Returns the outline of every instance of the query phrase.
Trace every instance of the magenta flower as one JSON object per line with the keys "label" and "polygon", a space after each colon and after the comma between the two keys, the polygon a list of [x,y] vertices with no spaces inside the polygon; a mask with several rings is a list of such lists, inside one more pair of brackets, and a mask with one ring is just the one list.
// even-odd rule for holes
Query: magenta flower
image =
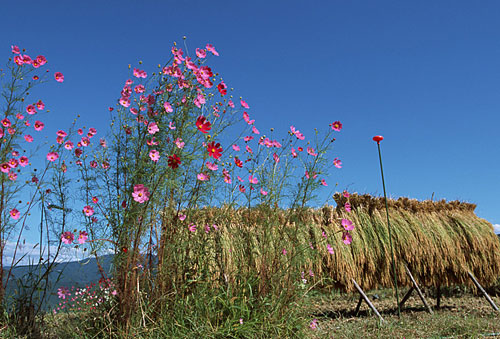
{"label": "magenta flower", "polygon": [[212,53],[213,55],[218,56],[219,56],[219,53],[217,52],[212,44],[207,44],[206,47],[206,49]]}
{"label": "magenta flower", "polygon": [[217,171],[218,169],[218,165],[207,161],[206,163],[206,167],[211,170],[213,171]]}
{"label": "magenta flower", "polygon": [[273,153],[273,158],[275,162],[275,163],[279,163],[280,159],[278,155],[275,153]]}
{"label": "magenta flower", "polygon": [[336,121],[331,124],[330,123],[331,128],[335,131],[340,131],[342,128],[342,123],[340,121]]}
{"label": "magenta flower", "polygon": [[236,151],[240,151],[240,147],[238,145],[234,144],[235,145],[232,145],[233,150]]}
{"label": "magenta flower", "polygon": [[251,146],[246,145],[245,147],[247,152],[251,154],[253,154],[253,150],[249,147]]}
{"label": "magenta flower", "polygon": [[347,198],[351,197],[350,196],[349,192],[348,192],[344,190],[343,192],[343,196]]}
{"label": "magenta flower", "polygon": [[196,54],[198,58],[205,58],[206,56],[206,51],[203,49],[201,49],[197,48],[196,50]]}
{"label": "magenta flower", "polygon": [[254,126],[252,126],[252,132],[255,134],[260,134],[259,130]]}
{"label": "magenta flower", "polygon": [[170,103],[168,102],[164,102],[164,104],[163,105],[166,112],[169,113],[173,112],[173,109]]}
{"label": "magenta flower", "polygon": [[[250,125],[254,123],[256,121],[254,120],[250,120],[249,114],[247,112],[243,112],[243,117],[245,122]],[[256,134],[258,134],[257,132]]]}
{"label": "magenta flower", "polygon": [[258,183],[258,179],[255,177],[251,175],[249,177],[249,182],[252,184],[256,184]]}
{"label": "magenta flower", "polygon": [[48,161],[53,162],[57,160],[59,156],[60,155],[56,152],[49,152],[46,157]]}
{"label": "magenta flower", "polygon": [[249,106],[245,101],[241,99],[240,102],[242,107],[243,107],[247,109],[249,109]]}
{"label": "magenta flower", "polygon": [[342,163],[340,159],[336,158],[333,161],[334,166],[337,168],[342,168]]}
{"label": "magenta flower", "polygon": [[83,211],[85,215],[89,217],[93,215],[94,214],[94,210],[91,206],[87,205],[88,206],[84,206]]}
{"label": "magenta flower", "polygon": [[352,241],[352,237],[348,231],[344,231],[346,232],[343,232],[342,239],[344,243],[345,244],[347,245],[351,244]]}
{"label": "magenta flower", "polygon": [[12,53],[16,54],[20,54],[20,48],[16,45],[11,45]]}
{"label": "magenta flower", "polygon": [[64,80],[64,75],[60,72],[56,72],[54,75],[56,81],[62,83]]}
{"label": "magenta flower", "polygon": [[29,159],[25,156],[23,156],[19,158],[19,165],[23,167],[27,166],[29,163]]}
{"label": "magenta flower", "polygon": [[328,185],[325,180],[326,179],[321,179],[321,184],[324,186],[328,186]]}
{"label": "magenta flower", "polygon": [[312,156],[316,156],[319,155],[315,152],[314,148],[310,147],[307,147],[307,153]]}
{"label": "magenta flower", "polygon": [[61,235],[61,238],[62,242],[69,245],[70,244],[74,241],[74,234],[68,230]]}
{"label": "magenta flower", "polygon": [[35,114],[36,113],[37,113],[36,109],[34,105],[28,105],[26,108],[26,112],[31,115]]}
{"label": "magenta flower", "polygon": [[193,223],[190,223],[188,226],[189,231],[194,233],[195,232],[196,232],[197,225]]}
{"label": "magenta flower", "polygon": [[327,249],[329,253],[333,255],[334,253],[334,251],[331,245],[329,244],[327,244]]}
{"label": "magenta flower", "polygon": [[16,209],[15,208],[10,211],[10,215],[12,219],[16,220],[20,218],[20,212]]}
{"label": "magenta flower", "polygon": [[149,134],[154,134],[160,131],[159,130],[159,129],[156,123],[155,122],[151,122],[148,126],[148,130]]}
{"label": "magenta flower", "polygon": [[44,126],[44,123],[39,121],[35,121],[34,127],[36,131],[40,131],[43,130]]}
{"label": "magenta flower", "polygon": [[269,193],[261,188],[260,191],[261,194],[265,196]]}
{"label": "magenta flower", "polygon": [[309,327],[314,330],[317,329],[317,324],[318,320],[317,319],[313,319],[310,324]]}
{"label": "magenta flower", "polygon": [[177,138],[174,142],[176,144],[177,148],[181,149],[185,146],[185,142],[183,142],[181,138]]}
{"label": "magenta flower", "polygon": [[78,243],[81,244],[83,244],[87,241],[88,237],[88,233],[85,231],[80,231],[78,239]]}
{"label": "magenta flower", "polygon": [[160,153],[156,150],[152,150],[149,152],[149,156],[152,161],[157,162],[159,161],[160,157]]}
{"label": "magenta flower", "polygon": [[348,231],[352,230],[354,229],[354,225],[351,220],[346,219],[342,219],[341,223],[344,228]]}
{"label": "magenta flower", "polygon": [[178,220],[184,221],[186,219],[186,215],[182,214],[180,214],[178,218],[180,219]]}
{"label": "magenta flower", "polygon": [[351,212],[351,205],[349,203],[345,203],[344,207],[347,212]]}
{"label": "magenta flower", "polygon": [[143,203],[149,200],[150,192],[149,193],[147,186],[146,188],[143,184],[139,184],[134,186],[134,191],[132,194],[134,200],[140,203]]}
{"label": "magenta flower", "polygon": [[66,297],[71,295],[69,291],[66,287],[60,287],[58,290],[58,297],[61,299],[66,299]]}
{"label": "magenta flower", "polygon": [[42,100],[39,100],[36,104],[37,109],[42,110],[45,108],[45,105]]}
{"label": "magenta flower", "polygon": [[201,181],[207,181],[209,180],[209,176],[204,173],[200,173],[197,175],[197,179]]}

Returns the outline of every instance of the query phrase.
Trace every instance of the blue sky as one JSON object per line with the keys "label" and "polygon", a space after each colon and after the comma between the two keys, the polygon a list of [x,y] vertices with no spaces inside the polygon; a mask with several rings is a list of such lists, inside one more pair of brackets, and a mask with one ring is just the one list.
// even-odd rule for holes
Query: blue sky
{"label": "blue sky", "polygon": [[48,133],[67,127],[78,113],[100,131],[108,127],[107,108],[114,105],[125,80],[130,77],[128,65],[137,66],[140,59],[143,68],[150,73],[169,58],[172,43],[187,35],[190,52],[209,43],[214,44],[221,56],[210,60],[211,67],[221,74],[229,87],[235,87],[235,96],[243,96],[251,106],[251,114],[260,130],[271,128],[284,131],[292,124],[308,135],[316,128],[328,128],[329,123],[339,119],[345,125],[336,142],[336,153],[343,162],[343,168],[332,173],[330,183],[361,193],[382,194],[377,148],[371,138],[377,134],[383,135],[382,150],[388,195],[395,197],[428,198],[469,201],[478,205],[475,213],[494,224],[500,224],[499,192],[500,156],[498,150],[500,143],[500,39],[500,1],[329,1],[317,2],[295,1],[79,1],[26,1],[21,3],[3,1],[0,25],[0,58],[5,62],[10,55],[10,46],[14,44],[26,49],[29,55],[44,54],[49,61],[48,69],[65,73],[65,83],[50,82],[40,93],[51,111],[45,120]]}

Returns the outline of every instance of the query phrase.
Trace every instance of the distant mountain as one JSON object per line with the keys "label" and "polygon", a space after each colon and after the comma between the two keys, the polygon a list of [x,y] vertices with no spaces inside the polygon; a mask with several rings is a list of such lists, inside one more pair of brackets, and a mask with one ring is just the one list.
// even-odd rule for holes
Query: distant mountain
{"label": "distant mountain", "polygon": [[[60,302],[57,293],[58,287],[66,287],[70,289],[72,286],[81,288],[93,283],[97,283],[101,277],[95,258],[88,259],[74,262],[57,263],[49,275],[50,294],[43,304],[43,309],[51,309]],[[38,277],[38,271],[36,266],[18,266],[13,268],[6,291],[6,300],[11,299],[19,294],[21,289],[19,282],[27,285],[32,277]],[[109,274],[112,265],[113,255],[107,255],[99,257],[99,262],[106,273]],[[4,271],[6,275],[10,267],[5,267]],[[42,267],[42,273],[45,271]]]}

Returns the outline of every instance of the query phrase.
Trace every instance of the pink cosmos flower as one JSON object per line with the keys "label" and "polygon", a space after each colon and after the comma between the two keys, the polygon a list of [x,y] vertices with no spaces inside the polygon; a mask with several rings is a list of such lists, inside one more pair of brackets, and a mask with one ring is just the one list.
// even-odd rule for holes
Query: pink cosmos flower
{"label": "pink cosmos flower", "polygon": [[200,173],[197,175],[197,179],[201,181],[207,181],[209,180],[209,176],[204,173]]}
{"label": "pink cosmos flower", "polygon": [[334,166],[337,168],[342,168],[342,163],[340,159],[336,158],[333,161]]}
{"label": "pink cosmos flower", "polygon": [[349,231],[354,229],[355,227],[351,220],[346,219],[342,219],[341,223],[342,225],[345,229],[345,230]]}
{"label": "pink cosmos flower", "polygon": [[64,146],[65,149],[70,150],[74,147],[74,146],[73,142],[69,141],[67,141]]}
{"label": "pink cosmos flower", "polygon": [[144,202],[149,200],[150,192],[149,193],[147,186],[146,188],[143,184],[139,184],[134,186],[134,191],[132,194],[134,200],[140,203],[144,203]]}
{"label": "pink cosmos flower", "polygon": [[273,153],[273,158],[275,162],[275,163],[279,163],[280,159],[278,155],[275,153]]}
{"label": "pink cosmos flower", "polygon": [[342,128],[342,123],[340,121],[336,121],[331,124],[330,123],[331,128],[335,131],[340,131]]}
{"label": "pink cosmos flower", "polygon": [[62,83],[64,80],[64,75],[60,72],[56,72],[54,75],[56,81]]}
{"label": "pink cosmos flower", "polygon": [[252,136],[245,136],[244,139],[245,143],[246,142],[253,140],[255,138]]}
{"label": "pink cosmos flower", "polygon": [[98,197],[94,197],[96,196],[92,197],[92,202],[95,204],[97,204],[99,200]]}
{"label": "pink cosmos flower", "polygon": [[70,244],[74,241],[74,234],[68,230],[61,235],[61,238],[62,242],[69,245]]}
{"label": "pink cosmos flower", "polygon": [[173,112],[173,109],[170,103],[168,102],[164,102],[164,105],[163,105],[166,112],[169,113]]}
{"label": "pink cosmos flower", "polygon": [[94,210],[91,206],[87,205],[88,206],[84,206],[83,211],[85,215],[89,217],[93,215],[94,214]]}
{"label": "pink cosmos flower", "polygon": [[344,243],[345,244],[347,245],[351,244],[352,241],[352,237],[348,231],[344,231],[346,232],[343,232],[342,239]]}
{"label": "pink cosmos flower", "polygon": [[79,244],[83,244],[87,241],[88,237],[88,233],[85,231],[80,231],[79,233],[78,242]]}
{"label": "pink cosmos flower", "polygon": [[249,106],[245,101],[241,99],[240,102],[242,107],[243,107],[247,109],[249,109]]}
{"label": "pink cosmos flower", "polygon": [[69,291],[66,287],[60,287],[58,290],[58,297],[61,299],[65,299],[71,295]]}
{"label": "pink cosmos flower", "polygon": [[11,168],[7,162],[0,164],[0,171],[4,173],[9,173],[9,172]]}
{"label": "pink cosmos flower", "polygon": [[77,133],[80,135],[84,134],[83,133],[83,131],[81,128],[77,130]]}
{"label": "pink cosmos flower", "polygon": [[290,127],[291,133],[296,136],[299,140],[304,140],[305,138],[303,134],[298,130],[297,131],[293,125],[291,126]]}
{"label": "pink cosmos flower", "polygon": [[7,128],[8,134],[13,135],[14,134],[16,130],[14,128],[10,128],[9,126],[8,130]]}
{"label": "pink cosmos flower", "polygon": [[240,147],[239,146],[234,144],[235,145],[232,145],[233,150],[236,151],[240,151]]}
{"label": "pink cosmos flower", "polygon": [[100,141],[100,145],[105,148],[107,147],[107,144],[105,139],[103,138],[101,138]]}
{"label": "pink cosmos flower", "polygon": [[133,73],[134,76],[138,78],[145,78],[147,77],[147,73],[143,70],[139,70],[141,69],[134,68]]}
{"label": "pink cosmos flower", "polygon": [[53,162],[57,160],[59,156],[60,155],[56,152],[49,152],[46,157],[48,161]]}
{"label": "pink cosmos flower", "polygon": [[10,215],[12,219],[17,220],[20,218],[20,212],[16,209],[15,208],[10,211]]}
{"label": "pink cosmos flower", "polygon": [[37,113],[36,109],[34,105],[28,105],[26,108],[26,112],[31,115],[35,114],[36,113]]}
{"label": "pink cosmos flower", "polygon": [[292,147],[291,151],[293,158],[296,158],[298,155],[294,148]]}
{"label": "pink cosmos flower", "polygon": [[39,100],[36,104],[38,110],[43,110],[45,107],[45,105],[42,100]]}
{"label": "pink cosmos flower", "polygon": [[169,129],[171,130],[175,130],[176,128],[173,124],[173,122],[169,122]]}
{"label": "pink cosmos flower", "polygon": [[253,151],[247,144],[246,147],[245,146],[247,152],[251,154],[253,154]]}
{"label": "pink cosmos flower", "polygon": [[1,122],[2,126],[6,127],[10,127],[11,125],[11,123],[9,119],[7,118],[5,118],[1,120]]}
{"label": "pink cosmos flower", "polygon": [[16,118],[20,120],[24,119],[24,115],[20,114],[22,113],[17,113],[16,116]]}
{"label": "pink cosmos flower", "polygon": [[328,186],[328,185],[325,180],[326,179],[321,179],[321,184],[324,186]]}
{"label": "pink cosmos flower", "polygon": [[228,106],[232,108],[236,107],[235,106],[233,101],[231,100],[228,101]]}
{"label": "pink cosmos flower", "polygon": [[249,177],[249,182],[252,184],[256,184],[258,183],[258,179],[255,177],[251,175]]}
{"label": "pink cosmos flower", "polygon": [[148,126],[148,130],[149,134],[154,134],[160,131],[159,130],[159,129],[156,123],[155,122],[151,122]]}
{"label": "pink cosmos flower", "polygon": [[225,169],[223,169],[224,182],[228,184],[231,184],[232,182],[231,176],[230,176],[229,172]]}
{"label": "pink cosmos flower", "polygon": [[246,123],[250,125],[254,123],[256,121],[254,120],[250,120],[249,114],[245,111],[243,113],[243,118]]}
{"label": "pink cosmos flower", "polygon": [[265,196],[269,193],[261,188],[260,191],[261,194]]}
{"label": "pink cosmos flower", "polygon": [[240,182],[244,182],[244,178],[243,180],[240,176],[237,176],[237,178]]}
{"label": "pink cosmos flower", "polygon": [[177,148],[182,149],[185,145],[185,144],[182,140],[181,138],[177,138],[174,142],[176,144]]}
{"label": "pink cosmos flower", "polygon": [[157,162],[159,161],[160,157],[160,153],[156,150],[152,150],[149,152],[149,156],[152,161]]}
{"label": "pink cosmos flower", "polygon": [[252,132],[255,134],[260,134],[259,130],[254,126],[252,126]]}
{"label": "pink cosmos flower", "polygon": [[11,45],[11,47],[12,53],[16,54],[20,54],[20,48],[16,45]]}
{"label": "pink cosmos flower", "polygon": [[315,152],[314,148],[310,147],[307,147],[307,153],[312,156],[316,156],[319,155]]}
{"label": "pink cosmos flower", "polygon": [[241,193],[245,193],[246,192],[246,188],[242,185],[239,185],[239,189]]}
{"label": "pink cosmos flower", "polygon": [[282,250],[282,254],[286,256],[287,255],[287,251],[284,247]]}
{"label": "pink cosmos flower", "polygon": [[178,218],[180,219],[178,220],[184,221],[186,219],[186,215],[182,214],[180,214]]}
{"label": "pink cosmos flower", "polygon": [[197,48],[196,50],[196,54],[198,58],[205,58],[206,56],[206,51],[203,49],[201,49]]}
{"label": "pink cosmos flower", "polygon": [[218,165],[207,161],[206,163],[206,167],[211,170],[213,171],[217,171],[218,169]]}
{"label": "pink cosmos flower", "polygon": [[36,131],[40,131],[43,130],[44,126],[44,123],[40,121],[35,121],[34,127]]}
{"label": "pink cosmos flower", "polygon": [[196,232],[197,225],[193,223],[190,223],[188,226],[189,231],[194,233],[195,232]]}
{"label": "pink cosmos flower", "polygon": [[329,244],[327,244],[327,249],[329,253],[333,255],[334,253],[334,251],[331,245]]}
{"label": "pink cosmos flower", "polygon": [[8,176],[9,180],[14,181],[17,179],[17,174],[14,172],[12,171],[8,173]]}
{"label": "pink cosmos flower", "polygon": [[351,206],[348,202],[346,203],[345,203],[344,207],[347,212],[351,212]]}
{"label": "pink cosmos flower", "polygon": [[317,324],[318,320],[317,319],[313,319],[310,324],[309,327],[314,330],[317,329]]}
{"label": "pink cosmos flower", "polygon": [[206,46],[206,50],[211,52],[213,55],[218,56],[219,56],[219,53],[217,52],[212,44],[207,44]]}

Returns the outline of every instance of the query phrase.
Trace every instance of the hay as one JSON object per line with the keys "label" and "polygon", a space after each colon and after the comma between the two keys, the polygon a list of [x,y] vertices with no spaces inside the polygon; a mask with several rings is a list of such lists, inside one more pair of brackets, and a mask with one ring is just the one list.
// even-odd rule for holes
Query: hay
{"label": "hay", "polygon": [[[338,207],[326,206],[322,208],[297,211],[286,211],[260,207],[250,209],[211,208],[194,211],[191,220],[199,224],[216,222],[220,228],[220,239],[205,259],[215,258],[215,252],[220,251],[223,262],[217,266],[224,267],[225,280],[233,281],[237,278],[231,275],[243,267],[260,275],[274,266],[293,256],[303,256],[302,271],[313,271],[316,279],[327,276],[333,280],[335,287],[347,291],[354,291],[353,278],[363,289],[388,288],[393,286],[389,239],[384,199],[363,195],[352,195],[349,199],[353,212],[347,213],[343,207],[348,199],[337,193],[334,197]],[[434,286],[473,285],[466,273],[470,270],[485,287],[495,283],[500,275],[500,243],[490,223],[474,215],[476,205],[457,201],[419,201],[406,198],[388,201],[393,238],[398,284],[408,287],[411,283],[405,272],[404,265],[408,266],[421,286]],[[350,219],[355,225],[352,245],[346,245],[342,243],[340,222],[342,218]],[[287,256],[277,255],[283,248],[288,250]],[[334,253],[330,254],[327,249],[327,243],[333,247]],[[214,271],[213,276],[218,277],[222,272]]]}

